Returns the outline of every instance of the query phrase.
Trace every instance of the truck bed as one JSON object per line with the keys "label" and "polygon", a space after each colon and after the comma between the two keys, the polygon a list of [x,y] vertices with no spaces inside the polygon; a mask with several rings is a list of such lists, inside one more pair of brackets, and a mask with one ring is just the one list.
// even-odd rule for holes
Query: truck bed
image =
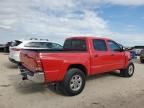
{"label": "truck bed", "polygon": [[40,53],[46,53],[59,52],[86,52],[83,50],[77,50],[73,49],[75,50],[69,49],[70,50],[66,49],[25,49],[25,51],[30,51]]}
{"label": "truck bed", "polygon": [[[59,62],[59,59],[63,60],[65,58],[70,58],[70,60],[73,56],[73,53],[75,53],[76,58],[78,55],[78,58],[81,58],[79,57],[81,54],[81,56],[86,54],[87,56],[87,52],[85,51],[78,51],[70,50],[66,50],[60,49],[62,50],[58,49],[60,50],[52,49],[54,50],[50,49],[25,49],[27,50],[22,50],[20,56],[22,64],[22,65],[28,69],[30,69],[30,71],[34,72],[36,67],[37,67],[37,62],[35,62],[39,59],[41,62],[41,57],[44,57],[42,58],[46,57],[46,59],[50,58],[48,57],[57,58]],[[59,53],[58,55],[56,54]],[[55,59],[54,60],[55,62]]]}

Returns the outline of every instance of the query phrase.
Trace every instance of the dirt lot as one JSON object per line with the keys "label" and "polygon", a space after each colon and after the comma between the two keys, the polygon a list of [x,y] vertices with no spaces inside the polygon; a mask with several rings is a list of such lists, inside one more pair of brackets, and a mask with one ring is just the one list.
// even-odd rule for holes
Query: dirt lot
{"label": "dirt lot", "polygon": [[111,74],[107,74],[94,76],[88,78],[87,81],[84,91],[79,95],[74,97],[70,97],[62,95],[58,90],[57,92],[53,86],[47,86],[42,84],[38,84],[34,82],[30,81],[22,81],[18,70],[16,65],[13,64],[8,61],[8,55],[6,54],[1,53],[0,56],[0,108],[143,108],[144,104],[144,64],[140,64],[137,59],[135,64],[136,70],[134,76],[131,78],[123,78],[116,75]]}

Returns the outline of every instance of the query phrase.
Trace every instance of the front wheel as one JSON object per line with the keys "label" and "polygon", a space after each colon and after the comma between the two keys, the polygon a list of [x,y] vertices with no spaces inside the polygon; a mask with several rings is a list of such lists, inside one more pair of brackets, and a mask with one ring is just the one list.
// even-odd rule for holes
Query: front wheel
{"label": "front wheel", "polygon": [[134,73],[134,70],[135,68],[133,63],[130,63],[127,68],[128,69],[124,69],[120,70],[120,75],[123,77],[132,77]]}
{"label": "front wheel", "polygon": [[80,94],[83,90],[85,85],[85,76],[84,72],[79,69],[75,68],[72,68],[71,70],[70,68],[65,76],[64,80],[60,83],[61,88],[62,90],[66,95],[73,96]]}

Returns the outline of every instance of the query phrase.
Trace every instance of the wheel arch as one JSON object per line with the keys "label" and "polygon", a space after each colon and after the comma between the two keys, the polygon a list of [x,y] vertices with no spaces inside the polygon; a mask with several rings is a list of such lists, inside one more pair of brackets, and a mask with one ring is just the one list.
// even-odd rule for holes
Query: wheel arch
{"label": "wheel arch", "polygon": [[68,66],[67,71],[72,68],[77,68],[83,71],[86,77],[88,74],[88,69],[86,68],[87,67],[81,64],[72,64]]}

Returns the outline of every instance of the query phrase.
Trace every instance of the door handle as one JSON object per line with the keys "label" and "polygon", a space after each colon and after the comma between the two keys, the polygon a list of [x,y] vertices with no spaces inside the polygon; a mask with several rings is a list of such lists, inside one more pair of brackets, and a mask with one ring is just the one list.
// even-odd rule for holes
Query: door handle
{"label": "door handle", "polygon": [[111,56],[114,56],[114,54],[111,54]]}
{"label": "door handle", "polygon": [[95,53],[94,57],[98,57],[100,55],[96,54]]}

